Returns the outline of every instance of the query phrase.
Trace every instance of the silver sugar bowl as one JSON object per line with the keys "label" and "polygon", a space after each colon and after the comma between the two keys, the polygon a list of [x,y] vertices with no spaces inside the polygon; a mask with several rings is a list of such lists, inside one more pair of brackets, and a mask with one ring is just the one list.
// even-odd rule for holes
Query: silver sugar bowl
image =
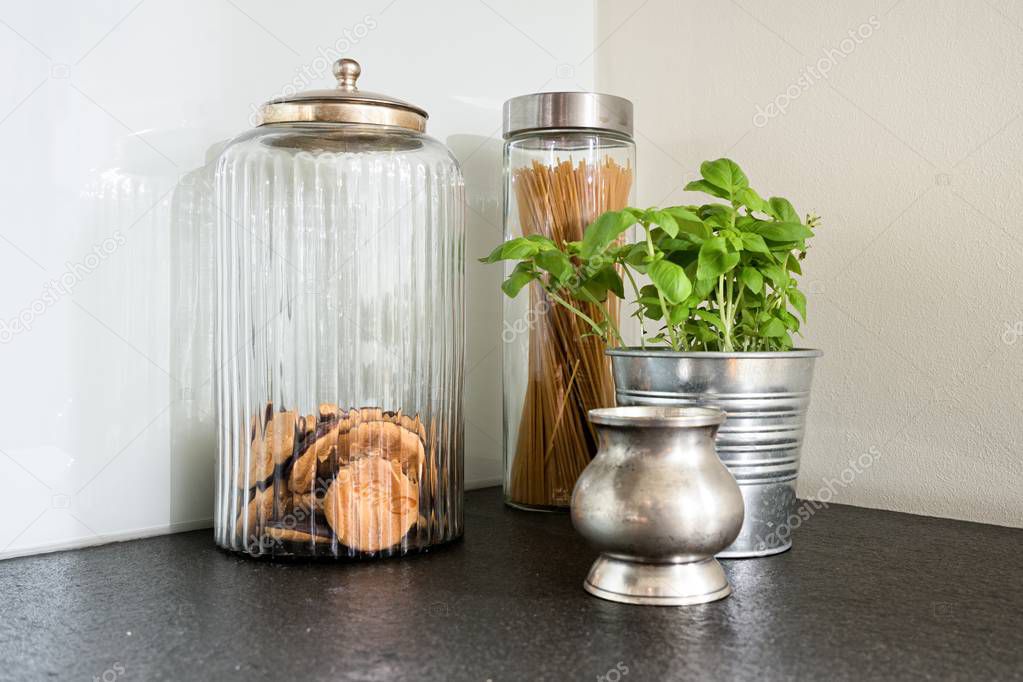
{"label": "silver sugar bowl", "polygon": [[576,482],[571,503],[571,518],[577,531],[601,552],[584,583],[585,590],[596,596],[613,601],[637,604],[678,605],[705,603],[727,597],[732,591],[723,570],[714,555],[731,544],[741,530],[744,514],[743,498],[735,480],[717,456],[713,439],[726,414],[717,408],[633,406],[590,410],[589,415],[599,434],[599,452]]}

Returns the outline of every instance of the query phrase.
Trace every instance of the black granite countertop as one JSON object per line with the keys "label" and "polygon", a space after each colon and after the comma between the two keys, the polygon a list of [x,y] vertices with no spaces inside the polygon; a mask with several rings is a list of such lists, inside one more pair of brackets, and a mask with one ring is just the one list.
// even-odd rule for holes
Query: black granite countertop
{"label": "black granite countertop", "polygon": [[196,680],[591,680],[747,679],[1017,679],[1023,676],[1023,530],[838,506],[820,510],[795,533],[795,549],[773,558],[723,562],[736,593],[724,601],[693,607],[639,607],[606,602],[585,594],[581,583],[595,555],[573,531],[567,515],[522,513],[502,506],[497,489],[467,493],[466,536],[462,543],[413,558],[351,565],[281,564],[244,559],[215,549],[209,530],[0,562],[0,679]]}

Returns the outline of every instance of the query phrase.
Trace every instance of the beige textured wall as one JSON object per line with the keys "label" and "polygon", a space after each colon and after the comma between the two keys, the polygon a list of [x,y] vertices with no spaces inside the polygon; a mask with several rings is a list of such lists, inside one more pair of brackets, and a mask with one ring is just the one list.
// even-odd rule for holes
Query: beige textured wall
{"label": "beige textured wall", "polygon": [[825,219],[804,267],[811,312],[804,345],[822,348],[799,486],[799,495],[858,505],[1023,527],[1023,172],[1023,5],[1009,0],[887,0],[883,2],[745,1],[716,3],[670,0],[597,2],[597,35],[610,37],[598,48],[597,89],[629,97],[636,103],[640,205],[675,204],[688,199],[681,189],[703,159],[727,155],[741,164],[761,194],[788,196],[800,211],[816,210]]}

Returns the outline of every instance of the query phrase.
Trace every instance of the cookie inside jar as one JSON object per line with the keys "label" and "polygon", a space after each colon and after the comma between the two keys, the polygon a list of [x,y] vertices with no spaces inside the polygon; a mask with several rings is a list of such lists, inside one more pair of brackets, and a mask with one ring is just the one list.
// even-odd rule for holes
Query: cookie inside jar
{"label": "cookie inside jar", "polygon": [[250,554],[279,556],[292,555],[354,556],[404,552],[422,519],[420,512],[420,488],[427,459],[427,429],[419,417],[373,407],[344,409],[326,402],[310,415],[268,406],[252,419],[248,463],[238,468],[239,488],[245,488],[235,524],[236,539]]}

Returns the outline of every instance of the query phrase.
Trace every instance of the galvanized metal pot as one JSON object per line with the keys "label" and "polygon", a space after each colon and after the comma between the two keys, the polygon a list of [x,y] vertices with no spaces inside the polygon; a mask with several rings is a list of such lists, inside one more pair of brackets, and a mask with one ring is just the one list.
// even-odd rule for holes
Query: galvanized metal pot
{"label": "galvanized metal pot", "polygon": [[779,553],[792,547],[787,518],[795,512],[795,489],[815,361],[822,353],[816,350],[740,353],[710,352],[678,352],[632,348],[609,350],[619,406],[711,406],[723,409],[729,417],[717,434],[717,453],[738,482],[745,502],[745,522],[736,540],[717,556],[727,558],[761,557]]}
{"label": "galvanized metal pot", "polygon": [[732,592],[721,566],[713,556],[734,539],[742,526],[743,502],[736,482],[714,452],[714,434],[726,416],[721,410],[708,408],[620,407],[592,410],[588,414],[599,435],[599,451],[577,480],[570,505],[575,529],[601,551],[583,586],[590,594],[609,600],[634,604],[677,605],[702,603],[724,598]]}

